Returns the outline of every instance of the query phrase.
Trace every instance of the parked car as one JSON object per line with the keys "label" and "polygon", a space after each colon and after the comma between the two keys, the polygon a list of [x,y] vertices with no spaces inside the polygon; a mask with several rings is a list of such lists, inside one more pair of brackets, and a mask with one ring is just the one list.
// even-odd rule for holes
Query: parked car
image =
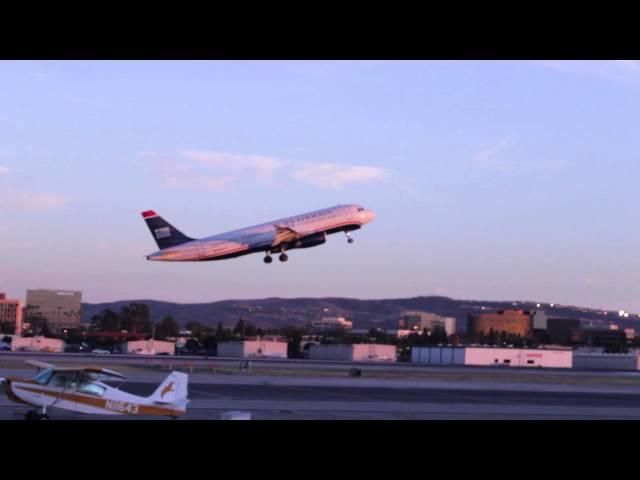
{"label": "parked car", "polygon": [[111,353],[107,350],[101,349],[93,349],[92,352],[94,354],[109,354]]}

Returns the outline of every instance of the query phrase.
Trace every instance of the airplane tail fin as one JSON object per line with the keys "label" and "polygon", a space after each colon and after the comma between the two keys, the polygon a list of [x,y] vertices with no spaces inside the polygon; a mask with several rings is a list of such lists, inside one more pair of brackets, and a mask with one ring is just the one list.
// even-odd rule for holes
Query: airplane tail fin
{"label": "airplane tail fin", "polygon": [[174,227],[155,212],[155,211],[150,210],[141,213],[159,248],[163,249],[175,246],[194,240],[193,238],[188,237]]}
{"label": "airplane tail fin", "polygon": [[188,401],[188,375],[184,373],[173,371],[160,385],[156,390],[149,398],[152,402],[160,404],[173,404],[184,410]]}

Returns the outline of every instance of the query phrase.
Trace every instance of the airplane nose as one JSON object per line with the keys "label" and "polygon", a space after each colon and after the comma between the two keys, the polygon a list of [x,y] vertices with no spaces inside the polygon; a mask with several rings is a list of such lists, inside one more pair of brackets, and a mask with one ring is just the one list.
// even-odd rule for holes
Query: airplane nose
{"label": "airplane nose", "polygon": [[370,222],[375,219],[376,216],[374,212],[370,210],[367,210],[367,218],[366,216],[367,223]]}

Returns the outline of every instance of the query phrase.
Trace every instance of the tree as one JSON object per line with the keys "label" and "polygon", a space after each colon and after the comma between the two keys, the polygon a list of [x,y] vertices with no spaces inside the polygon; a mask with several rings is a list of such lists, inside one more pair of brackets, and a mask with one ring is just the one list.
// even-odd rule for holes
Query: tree
{"label": "tree", "polygon": [[188,339],[185,345],[185,350],[191,352],[196,352],[203,347],[201,346],[200,342],[196,339]]}
{"label": "tree", "polygon": [[45,337],[50,337],[53,335],[52,334],[47,324],[47,320],[45,319],[40,330],[40,335],[44,336]]}
{"label": "tree", "polygon": [[186,325],[187,330],[191,331],[192,335],[195,337],[199,336],[200,332],[203,330],[204,326],[198,322],[194,321],[189,321]]}
{"label": "tree", "polygon": [[489,346],[490,345],[495,345],[497,340],[497,335],[492,326],[489,332],[488,339]]}
{"label": "tree", "polygon": [[300,331],[296,329],[291,335],[288,339],[287,346],[287,354],[289,358],[301,358],[301,345],[302,335]]}
{"label": "tree", "polygon": [[236,325],[233,330],[234,335],[243,335],[244,333],[245,327],[245,323],[244,321],[241,317],[236,324]]}
{"label": "tree", "polygon": [[217,327],[215,336],[219,339],[223,338],[225,332],[224,327],[221,321],[219,321]]}
{"label": "tree", "polygon": [[151,333],[152,329],[152,324],[150,318],[150,313],[148,305],[140,303],[133,303],[122,307],[120,314],[122,322],[122,329],[125,329],[130,332],[135,333]]}
{"label": "tree", "polygon": [[91,323],[90,330],[98,332],[111,331],[120,331],[122,328],[122,324],[120,316],[115,312],[109,309],[104,309],[100,314],[94,315],[91,319]]}
{"label": "tree", "polygon": [[177,337],[179,334],[179,327],[177,323],[173,317],[169,315],[163,318],[156,328],[155,334],[157,339],[165,339],[168,337]]}

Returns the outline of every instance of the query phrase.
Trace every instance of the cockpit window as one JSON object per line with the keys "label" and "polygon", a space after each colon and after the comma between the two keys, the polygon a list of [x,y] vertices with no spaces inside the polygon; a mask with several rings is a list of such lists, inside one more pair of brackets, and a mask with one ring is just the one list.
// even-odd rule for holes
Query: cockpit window
{"label": "cockpit window", "polygon": [[82,382],[78,390],[78,392],[92,395],[100,397],[104,395],[106,389],[104,387],[88,382]]}
{"label": "cockpit window", "polygon": [[77,379],[76,381],[75,375],[61,374],[57,374],[53,380],[53,386],[68,389],[73,389],[77,388],[78,384]]}
{"label": "cockpit window", "polygon": [[364,211],[364,208],[362,207],[358,207],[357,211],[362,212],[360,211]]}
{"label": "cockpit window", "polygon": [[40,373],[33,379],[40,384],[44,385],[48,384],[48,383],[53,375],[54,371],[51,369],[46,369]]}

